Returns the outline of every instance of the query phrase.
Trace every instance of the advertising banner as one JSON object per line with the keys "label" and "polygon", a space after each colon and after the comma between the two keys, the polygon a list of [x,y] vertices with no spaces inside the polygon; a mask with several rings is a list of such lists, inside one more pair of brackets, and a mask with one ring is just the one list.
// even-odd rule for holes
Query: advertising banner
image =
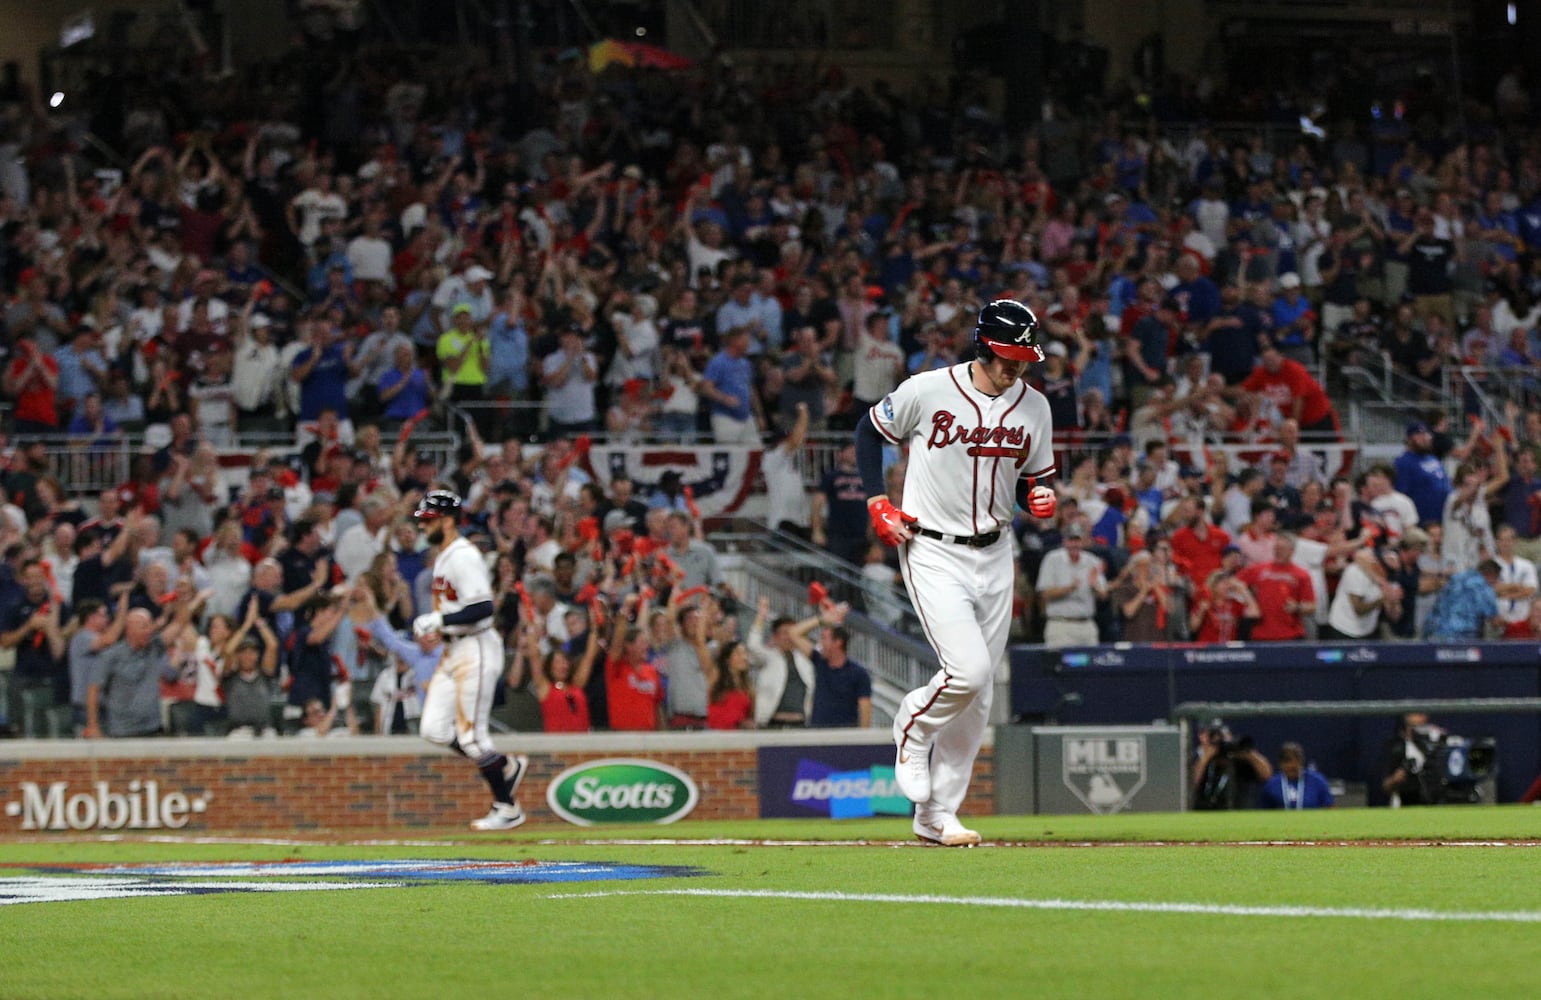
{"label": "advertising banner", "polygon": [[568,769],[555,777],[547,787],[547,802],[552,811],[566,821],[581,826],[618,823],[671,823],[690,813],[699,799],[698,788],[688,774],[676,768],[650,760],[628,759],[605,759],[587,762]]}
{"label": "advertising banner", "polygon": [[758,749],[760,817],[823,817],[839,819],[879,816],[910,816],[913,808],[894,782],[894,749],[891,743],[871,746],[765,746]]}

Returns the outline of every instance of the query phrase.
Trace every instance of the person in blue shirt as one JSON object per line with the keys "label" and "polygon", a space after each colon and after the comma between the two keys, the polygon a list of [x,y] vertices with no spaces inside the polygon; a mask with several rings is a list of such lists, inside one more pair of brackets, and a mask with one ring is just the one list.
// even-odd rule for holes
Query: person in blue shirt
{"label": "person in blue shirt", "polygon": [[708,398],[711,404],[711,421],[714,439],[719,444],[758,444],[759,438],[756,418],[756,401],[753,388],[753,364],[748,358],[751,337],[749,327],[730,328],[724,333],[722,349],[707,363],[700,385],[700,393]]}
{"label": "person in blue shirt", "polygon": [[110,446],[118,439],[120,432],[118,424],[105,413],[100,395],[94,392],[86,396],[80,410],[73,415],[66,431],[73,437],[80,439],[90,439],[92,446]]}
{"label": "person in blue shirt", "polygon": [[1281,275],[1278,281],[1280,295],[1273,302],[1271,312],[1274,330],[1273,341],[1285,356],[1308,365],[1314,362],[1315,314],[1311,304],[1301,292],[1301,282],[1297,273],[1289,272]]}
{"label": "person in blue shirt", "polygon": [[1306,765],[1303,748],[1299,743],[1289,742],[1282,746],[1279,753],[1277,770],[1265,784],[1261,793],[1261,807],[1265,809],[1306,809],[1329,808],[1334,805],[1334,799],[1326,779],[1315,769]]}
{"label": "person in blue shirt", "polygon": [[1487,624],[1502,625],[1495,588],[1501,573],[1498,563],[1491,559],[1484,559],[1477,568],[1454,574],[1438,594],[1424,626],[1425,638],[1435,641],[1453,641],[1468,642],[1482,639]]}
{"label": "person in blue shirt", "polygon": [[1169,296],[1178,304],[1185,325],[1202,328],[1218,313],[1221,306],[1221,298],[1219,290],[1213,281],[1203,275],[1199,265],[1192,255],[1182,255],[1175,269],[1180,282],[1170,290]]}
{"label": "person in blue shirt", "polygon": [[433,391],[426,372],[416,364],[415,352],[408,344],[401,344],[394,350],[394,366],[382,374],[377,385],[380,401],[384,407],[383,418],[392,422],[408,420],[429,407],[433,397]]}
{"label": "person in blue shirt", "polygon": [[1228,385],[1235,385],[1245,380],[1256,366],[1259,330],[1254,307],[1242,301],[1242,293],[1239,286],[1227,283],[1223,288],[1220,309],[1208,323],[1198,328],[1201,349],[1210,355],[1212,371],[1222,376]]}
{"label": "person in blue shirt", "polygon": [[331,324],[324,320],[315,320],[311,326],[310,346],[295,355],[289,376],[301,386],[300,421],[315,421],[323,409],[333,409],[346,421],[350,407],[345,386],[355,367],[352,357],[352,345],[341,343]]}
{"label": "person in blue shirt", "polygon": [[[814,666],[815,678],[813,700],[808,723],[810,728],[865,727],[871,726],[871,679],[868,670],[848,655],[849,633],[843,624],[850,605],[825,602],[817,615],[797,623],[793,629],[793,641],[799,650],[808,654]],[[808,640],[808,636],[816,627],[820,630],[816,646]]]}
{"label": "person in blue shirt", "polygon": [[431,632],[413,639],[392,628],[386,616],[380,612],[377,599],[367,584],[360,583],[354,587],[350,597],[350,612],[356,625],[362,621],[373,639],[412,669],[418,691],[425,693],[436,671],[443,654],[443,644],[439,633]]}
{"label": "person in blue shirt", "polygon": [[351,261],[347,258],[344,247],[340,244],[334,244],[331,239],[322,236],[313,246],[314,262],[307,272],[307,291],[311,300],[316,303],[326,298],[329,285],[331,272],[335,269],[341,271],[343,283],[351,288],[354,280]]}
{"label": "person in blue shirt", "polygon": [[1442,521],[1446,499],[1451,491],[1449,478],[1442,461],[1433,451],[1433,435],[1429,427],[1420,420],[1409,424],[1406,429],[1407,450],[1394,461],[1395,489],[1408,496],[1416,507],[1420,523]]}

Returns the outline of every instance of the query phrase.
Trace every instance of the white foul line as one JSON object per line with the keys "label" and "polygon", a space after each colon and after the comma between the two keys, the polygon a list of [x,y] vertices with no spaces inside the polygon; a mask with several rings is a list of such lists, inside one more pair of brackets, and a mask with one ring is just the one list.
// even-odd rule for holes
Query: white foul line
{"label": "white foul line", "polygon": [[663,889],[655,890],[626,890],[551,894],[548,899],[578,899],[629,896],[668,896],[789,899],[793,900],[975,906],[1053,911],[1085,911],[1299,918],[1327,918],[1411,921],[1541,923],[1541,911],[1448,911],[1406,908],[1394,909],[1222,904],[1104,900],[1043,899],[764,890],[694,889]]}

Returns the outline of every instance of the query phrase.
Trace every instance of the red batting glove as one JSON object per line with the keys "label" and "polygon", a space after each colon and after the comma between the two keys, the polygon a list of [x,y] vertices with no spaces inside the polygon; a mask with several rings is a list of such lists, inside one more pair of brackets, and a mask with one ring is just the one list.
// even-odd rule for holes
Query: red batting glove
{"label": "red batting glove", "polygon": [[1033,486],[1030,490],[1028,496],[1027,509],[1033,517],[1041,519],[1049,519],[1054,516],[1057,508],[1057,496],[1051,488],[1042,486]]}
{"label": "red batting glove", "polygon": [[896,547],[900,544],[909,540],[912,536],[909,526],[917,522],[917,518],[895,507],[887,497],[877,497],[868,501],[869,517],[875,533],[881,542],[890,547]]}

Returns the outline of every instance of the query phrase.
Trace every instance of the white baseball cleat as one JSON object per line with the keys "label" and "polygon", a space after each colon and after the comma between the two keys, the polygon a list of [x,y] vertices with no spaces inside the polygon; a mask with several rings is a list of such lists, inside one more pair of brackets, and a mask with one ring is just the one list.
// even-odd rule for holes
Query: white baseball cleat
{"label": "white baseball cleat", "polygon": [[975,831],[965,828],[954,815],[939,813],[927,813],[917,810],[913,823],[913,829],[917,837],[924,840],[951,847],[970,847],[978,845],[982,842],[981,836]]}
{"label": "white baseball cleat", "polygon": [[905,738],[896,727],[895,732],[896,752],[895,779],[901,791],[912,803],[923,804],[931,799],[930,747],[918,747],[916,741]]}
{"label": "white baseball cleat", "polygon": [[482,831],[494,831],[511,830],[523,824],[527,816],[518,804],[495,803],[486,817],[472,821],[470,825],[473,830]]}

